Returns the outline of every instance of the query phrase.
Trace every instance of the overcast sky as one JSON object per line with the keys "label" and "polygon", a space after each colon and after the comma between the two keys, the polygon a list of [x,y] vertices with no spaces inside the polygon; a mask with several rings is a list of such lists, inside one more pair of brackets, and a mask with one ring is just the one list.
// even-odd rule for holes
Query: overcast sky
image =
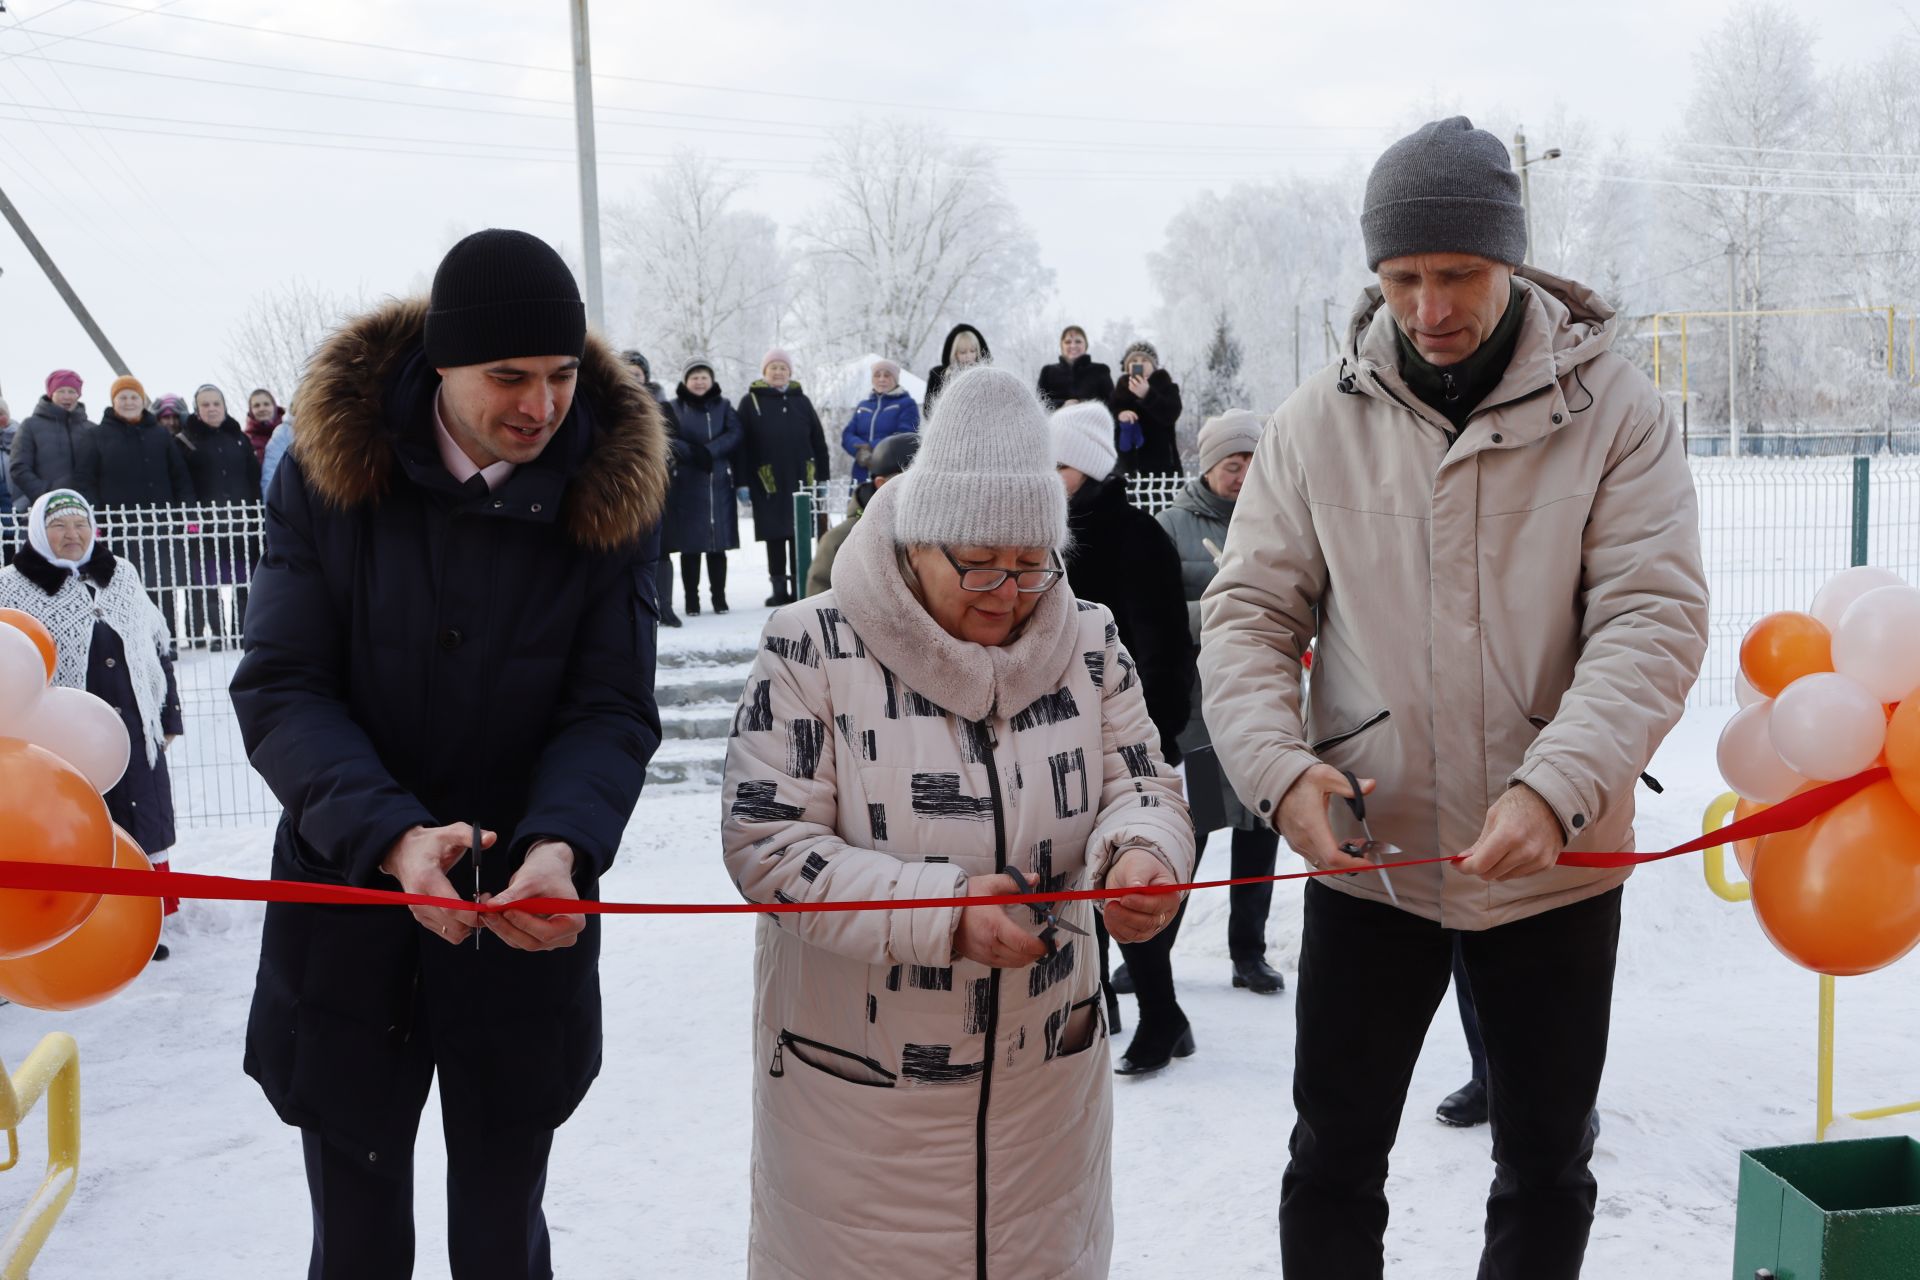
{"label": "overcast sky", "polygon": [[[826,129],[862,115],[910,115],[1000,148],[1009,186],[1057,276],[1056,309],[1096,331],[1109,318],[1147,315],[1154,305],[1144,260],[1172,214],[1201,189],[1368,161],[1407,122],[1435,101],[1532,122],[1562,103],[1651,149],[1679,128],[1695,50],[1730,6],[1705,0],[1550,5],[1534,0],[1467,0],[1452,7],[1378,0],[1362,5],[1196,0],[1068,6],[976,0],[940,4],[725,0],[669,5],[598,1],[592,12],[603,202],[627,198],[674,149],[693,146],[751,171],[744,202],[789,226],[820,194],[807,171]],[[0,180],[152,395],[182,391],[227,369],[231,330],[255,294],[297,276],[342,293],[405,292],[430,271],[454,232],[489,225],[522,226],[572,250],[579,241],[565,0],[330,0],[322,5],[220,0],[8,0],[0,22]],[[0,384],[23,417],[51,367],[79,368],[96,409],[108,369],[10,230],[0,229]],[[1915,28],[1890,0],[1826,0],[1796,5],[1822,32],[1815,56],[1823,70],[1869,57]]]}

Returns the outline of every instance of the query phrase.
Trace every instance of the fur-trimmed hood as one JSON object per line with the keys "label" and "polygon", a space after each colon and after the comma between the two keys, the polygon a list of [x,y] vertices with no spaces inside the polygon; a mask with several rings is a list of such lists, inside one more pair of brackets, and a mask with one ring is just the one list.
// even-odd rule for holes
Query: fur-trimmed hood
{"label": "fur-trimmed hood", "polygon": [[[327,503],[344,509],[379,500],[388,490],[400,465],[388,401],[407,365],[422,349],[427,299],[393,300],[342,325],[319,348],[290,408],[299,425],[291,450],[315,491]],[[639,377],[603,340],[589,333],[581,365],[575,410],[585,400],[593,434],[585,460],[569,474],[559,517],[560,524],[577,546],[608,552],[638,540],[663,514],[667,484],[665,437],[660,408]],[[565,428],[548,446],[560,445]]]}

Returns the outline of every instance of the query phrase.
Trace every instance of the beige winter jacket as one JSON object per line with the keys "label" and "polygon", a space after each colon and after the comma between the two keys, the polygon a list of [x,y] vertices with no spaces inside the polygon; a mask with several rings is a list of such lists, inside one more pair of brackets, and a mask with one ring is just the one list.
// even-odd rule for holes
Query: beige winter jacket
{"label": "beige winter jacket", "polygon": [[[1490,804],[1514,783],[1529,785],[1550,804],[1575,850],[1631,850],[1636,779],[1679,716],[1706,649],[1707,595],[1700,555],[1697,506],[1679,431],[1651,383],[1611,348],[1614,312],[1584,287],[1527,269],[1524,326],[1507,373],[1449,448],[1449,423],[1413,396],[1398,373],[1393,320],[1373,288],[1355,311],[1342,361],[1309,379],[1275,414],[1252,461],[1216,576],[1203,599],[1203,706],[1222,764],[1244,802],[1271,821],[1287,789],[1317,759],[1379,780],[1367,809],[1374,834],[1415,856],[1461,853],[1478,839]],[[1452,928],[1484,929],[1595,895],[1623,881],[1627,872],[1562,868],[1494,885],[1439,865],[1394,874],[1403,907]],[[1385,900],[1377,874],[1328,878],[1327,884],[1360,897]],[[1305,724],[1300,713],[1300,654],[1318,636]],[[1356,831],[1343,803],[1334,805],[1336,836]]]}
{"label": "beige winter jacket", "polygon": [[[954,956],[958,908],[764,916],[758,929],[754,1039],[756,1058],[750,1275],[766,1280],[989,1276],[997,1280],[1105,1277],[1111,1249],[1109,1064],[1091,940],[1060,933],[1058,956],[1019,970],[990,969]],[[1100,885],[1120,849],[1143,844],[1184,880],[1193,864],[1191,826],[1176,778],[1161,760],[1137,676],[1106,609],[1076,602],[1064,584],[1047,594],[1012,643],[991,649],[948,637],[912,595],[892,540],[895,487],[882,488],[841,550],[832,591],[773,612],[735,719],[722,798],[724,856],[741,893],[752,901],[890,900],[963,894],[969,877],[1017,865],[1056,888]],[[1092,904],[1076,901],[1061,914],[1091,933]],[[1029,908],[1013,915],[1038,932]]]}

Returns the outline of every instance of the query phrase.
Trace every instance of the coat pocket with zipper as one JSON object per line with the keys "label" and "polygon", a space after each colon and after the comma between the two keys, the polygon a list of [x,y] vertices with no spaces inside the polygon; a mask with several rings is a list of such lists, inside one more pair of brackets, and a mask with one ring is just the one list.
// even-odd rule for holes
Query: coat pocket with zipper
{"label": "coat pocket with zipper", "polygon": [[853,1085],[880,1088],[894,1088],[898,1076],[873,1059],[815,1040],[800,1036],[788,1030],[778,1032],[775,1050],[769,1068],[769,1075],[777,1078],[786,1075],[785,1063],[788,1056],[813,1069]]}
{"label": "coat pocket with zipper", "polygon": [[1357,723],[1311,743],[1310,750],[1317,756],[1327,751],[1347,743],[1390,719],[1390,709],[1382,708]]}

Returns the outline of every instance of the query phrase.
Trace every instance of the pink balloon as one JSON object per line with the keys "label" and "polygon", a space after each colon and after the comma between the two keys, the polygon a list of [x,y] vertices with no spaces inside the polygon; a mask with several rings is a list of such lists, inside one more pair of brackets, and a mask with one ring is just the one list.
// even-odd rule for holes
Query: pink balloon
{"label": "pink balloon", "polygon": [[1867,592],[1883,587],[1905,585],[1904,580],[1891,570],[1875,566],[1858,566],[1841,571],[1826,583],[1815,596],[1809,612],[1831,630],[1836,629],[1850,606]]}
{"label": "pink balloon", "polygon": [[1805,781],[1781,759],[1771,740],[1770,725],[1773,702],[1767,701],[1740,710],[1729,720],[1719,740],[1717,758],[1724,781],[1741,797],[1759,804],[1774,804],[1787,798]]}
{"label": "pink balloon", "polygon": [[1747,679],[1743,671],[1736,669],[1735,678],[1736,703],[1739,707],[1744,708],[1766,701],[1765,697],[1759,693]]}
{"label": "pink balloon", "polygon": [[1824,672],[1798,679],[1775,699],[1769,721],[1769,739],[1785,766],[1809,780],[1834,781],[1853,776],[1870,767],[1885,745],[1887,722],[1883,706],[1871,693],[1847,676]]}
{"label": "pink balloon", "polygon": [[47,689],[24,726],[24,739],[51,752],[79,770],[102,795],[113,787],[124,774],[130,760],[131,740],[120,713],[99,697],[80,689],[58,686]]}
{"label": "pink balloon", "polygon": [[1864,593],[1848,608],[1833,636],[1832,651],[1834,670],[1858,683],[1883,703],[1899,703],[1920,688],[1920,589],[1904,586],[1884,586]]}

